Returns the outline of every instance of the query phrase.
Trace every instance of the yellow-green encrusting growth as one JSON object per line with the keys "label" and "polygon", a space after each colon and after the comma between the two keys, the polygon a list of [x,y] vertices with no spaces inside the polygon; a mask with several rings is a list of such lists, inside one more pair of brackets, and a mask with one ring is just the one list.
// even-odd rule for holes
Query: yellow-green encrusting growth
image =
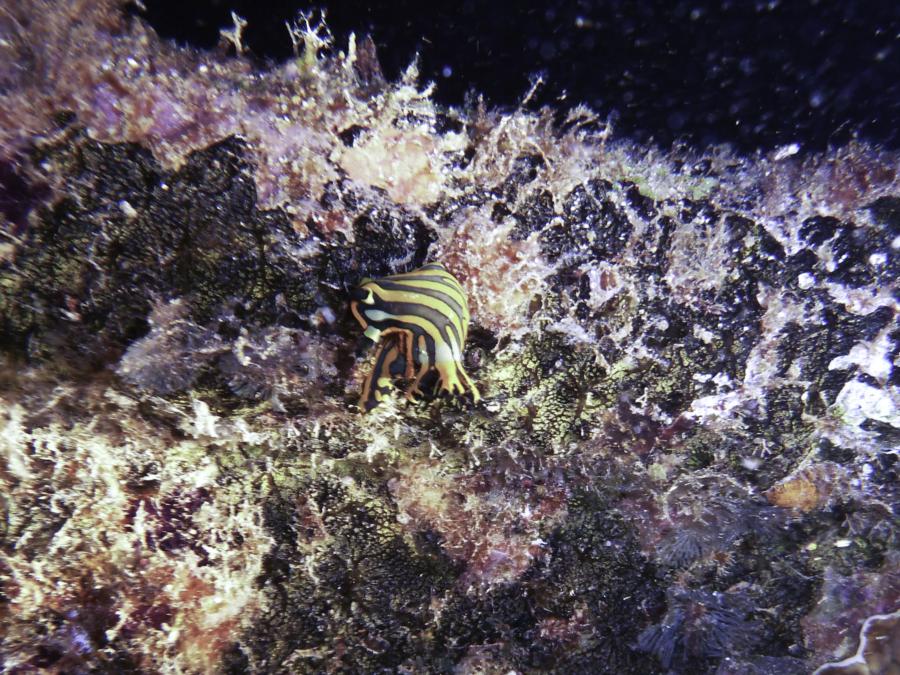
{"label": "yellow-green encrusting growth", "polygon": [[413,399],[421,392],[420,385],[427,374],[437,371],[439,390],[458,395],[470,391],[475,401],[480,399],[478,391],[463,368],[462,361],[470,317],[466,293],[456,278],[440,263],[431,263],[411,272],[375,279],[365,279],[353,292],[351,311],[364,330],[366,336],[378,345],[373,370],[365,380],[359,406],[365,413],[377,406],[388,392],[390,383],[395,378],[401,377],[413,381],[406,392],[407,399]]}

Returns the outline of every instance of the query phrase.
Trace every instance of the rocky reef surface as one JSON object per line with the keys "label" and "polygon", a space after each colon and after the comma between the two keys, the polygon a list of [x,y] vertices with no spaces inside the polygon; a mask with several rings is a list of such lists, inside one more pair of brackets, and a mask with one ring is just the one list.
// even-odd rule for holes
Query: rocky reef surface
{"label": "rocky reef surface", "polygon": [[[242,50],[239,20],[216,53],[200,53],[165,43],[113,2],[17,0],[0,11],[0,464],[0,662],[7,672],[506,673],[889,673],[900,667],[899,447],[900,443],[900,155],[859,142],[814,156],[791,146],[746,158],[723,148],[661,152],[620,139],[588,110],[490,110],[475,99],[464,110],[439,109],[412,65],[398,83],[384,80],[370,40],[335,46],[325,26],[304,16],[290,30],[297,58],[278,66],[254,63]],[[363,278],[405,271],[440,260],[468,292],[473,321],[464,361],[484,400],[446,397],[407,404],[400,395],[363,416],[355,403],[373,357],[348,311],[349,290]]]}

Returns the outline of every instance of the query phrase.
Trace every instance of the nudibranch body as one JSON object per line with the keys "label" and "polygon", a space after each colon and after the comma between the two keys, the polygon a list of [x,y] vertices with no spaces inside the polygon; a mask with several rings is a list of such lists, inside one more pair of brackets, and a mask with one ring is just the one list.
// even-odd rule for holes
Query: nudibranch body
{"label": "nudibranch body", "polygon": [[413,381],[405,394],[409,400],[421,393],[420,384],[429,373],[437,372],[440,391],[462,394],[470,390],[475,401],[479,401],[479,393],[464,370],[462,362],[469,321],[468,299],[460,283],[440,263],[431,263],[411,272],[375,279],[365,279],[352,293],[351,311],[362,327],[366,336],[378,344],[374,367],[364,384],[359,406],[365,413],[377,406],[387,393],[392,379],[403,378]]}

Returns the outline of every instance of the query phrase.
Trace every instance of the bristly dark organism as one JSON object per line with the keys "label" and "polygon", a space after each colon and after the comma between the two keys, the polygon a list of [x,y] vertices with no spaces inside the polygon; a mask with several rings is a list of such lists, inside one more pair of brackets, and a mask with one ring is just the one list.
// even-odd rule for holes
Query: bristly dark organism
{"label": "bristly dark organism", "polygon": [[663,666],[681,671],[690,664],[690,672],[696,672],[696,662],[721,659],[726,656],[745,653],[757,640],[758,624],[749,617],[750,611],[742,605],[742,599],[738,596],[672,587],[667,593],[668,610],[660,623],[645,629],[638,638],[637,644],[638,650],[654,654]]}

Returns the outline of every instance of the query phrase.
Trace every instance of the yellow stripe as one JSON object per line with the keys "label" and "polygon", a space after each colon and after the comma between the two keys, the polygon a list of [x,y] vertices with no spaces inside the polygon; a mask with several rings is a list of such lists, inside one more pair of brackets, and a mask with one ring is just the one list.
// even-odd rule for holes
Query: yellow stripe
{"label": "yellow stripe", "polygon": [[376,284],[380,281],[387,281],[408,287],[412,290],[419,289],[424,289],[442,293],[448,296],[455,301],[461,308],[464,314],[467,313],[467,296],[462,288],[458,284],[452,288],[439,282],[407,279],[400,279],[386,278],[371,283]]}
{"label": "yellow stripe", "polygon": [[[456,278],[445,269],[433,270],[418,269],[408,272],[381,278],[380,280],[397,281],[409,279],[413,279],[417,277],[427,276],[438,277],[454,287],[459,293],[464,293],[462,286]],[[365,281],[362,285],[372,281],[379,281],[370,279]]]}
{"label": "yellow stripe", "polygon": [[461,317],[446,303],[436,298],[412,291],[400,291],[386,290],[377,285],[376,295],[384,302],[393,302],[426,306],[436,311],[453,324],[460,339],[464,341],[466,334],[466,328]]}
{"label": "yellow stripe", "polygon": [[[451,295],[455,294],[464,299],[466,297],[463,287],[451,277],[448,279],[441,280],[414,278],[418,276],[428,276],[433,277],[439,275],[430,274],[426,275],[416,275],[389,277],[368,282],[369,284],[384,281],[396,283],[401,283],[405,285],[428,287],[444,292]],[[451,281],[454,283],[445,283],[445,281]]]}
{"label": "yellow stripe", "polygon": [[[461,348],[453,341],[448,342],[434,325],[431,321],[415,315],[396,315],[385,313],[388,319],[420,327],[433,339],[436,353],[440,345],[446,345],[450,350],[453,358],[457,358],[461,353]],[[382,336],[404,331],[404,328],[390,327],[386,327],[381,332]]]}

